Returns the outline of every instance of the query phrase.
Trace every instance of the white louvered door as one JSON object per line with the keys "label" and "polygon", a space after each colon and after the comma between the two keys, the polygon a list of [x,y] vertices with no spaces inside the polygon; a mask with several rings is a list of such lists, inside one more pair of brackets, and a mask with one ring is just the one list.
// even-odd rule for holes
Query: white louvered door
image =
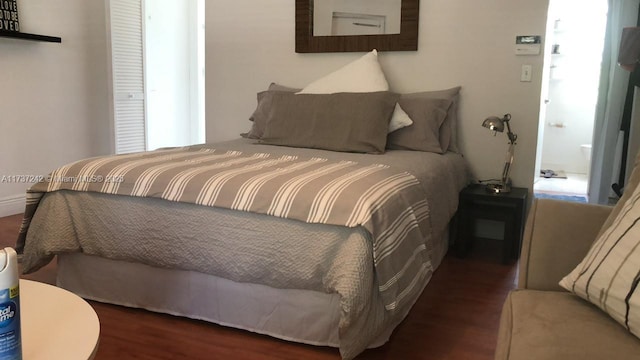
{"label": "white louvered door", "polygon": [[145,92],[143,50],[143,9],[141,0],[107,0],[110,43],[113,99],[113,132],[114,150],[116,154],[127,153],[146,150]]}

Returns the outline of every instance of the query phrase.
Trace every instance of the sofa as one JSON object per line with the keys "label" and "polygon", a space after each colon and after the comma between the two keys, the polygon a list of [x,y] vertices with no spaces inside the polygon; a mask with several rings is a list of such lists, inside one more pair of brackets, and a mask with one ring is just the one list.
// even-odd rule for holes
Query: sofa
{"label": "sofa", "polygon": [[559,359],[597,360],[640,359],[640,339],[596,306],[562,288],[558,283],[579,264],[590,250],[592,244],[613,222],[623,205],[637,186],[640,176],[636,159],[636,169],[632,174],[623,196],[615,207],[568,202],[546,199],[536,199],[530,209],[525,230],[519,267],[518,288],[508,294],[501,316],[495,360],[532,359],[536,360]]}

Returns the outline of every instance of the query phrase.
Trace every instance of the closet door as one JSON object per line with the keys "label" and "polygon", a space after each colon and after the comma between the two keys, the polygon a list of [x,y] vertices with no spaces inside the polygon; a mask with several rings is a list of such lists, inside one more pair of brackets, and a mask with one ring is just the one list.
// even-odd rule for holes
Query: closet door
{"label": "closet door", "polygon": [[107,10],[108,39],[110,59],[112,102],[113,151],[117,154],[143,151],[147,149],[146,128],[144,66],[143,19],[143,8],[141,0],[106,0]]}

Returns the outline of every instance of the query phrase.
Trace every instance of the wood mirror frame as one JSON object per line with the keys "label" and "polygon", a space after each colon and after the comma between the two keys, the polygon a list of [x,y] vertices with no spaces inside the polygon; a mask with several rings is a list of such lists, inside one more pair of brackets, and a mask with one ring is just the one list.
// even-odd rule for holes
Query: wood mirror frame
{"label": "wood mirror frame", "polygon": [[296,18],[295,23],[295,36],[296,40],[295,51],[299,53],[342,52],[366,52],[375,49],[382,51],[415,51],[418,47],[419,0],[401,0],[401,23],[400,34],[376,35],[341,36],[313,36],[313,16],[314,0],[296,0],[295,7]]}

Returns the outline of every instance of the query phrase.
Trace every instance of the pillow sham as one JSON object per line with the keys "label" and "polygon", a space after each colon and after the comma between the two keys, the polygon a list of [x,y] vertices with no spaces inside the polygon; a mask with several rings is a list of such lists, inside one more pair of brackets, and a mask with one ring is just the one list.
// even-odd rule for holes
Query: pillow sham
{"label": "pillow sham", "polygon": [[[242,137],[254,139],[259,139],[262,135],[264,131],[266,118],[266,114],[269,110],[271,105],[271,97],[265,99],[264,91],[258,94],[258,106],[251,116],[249,120],[254,122],[250,131],[246,133],[240,133]],[[396,104],[388,129],[388,133],[390,133],[401,128],[411,125],[413,122],[406,112],[397,104]],[[299,89],[289,87],[272,82],[269,86],[267,91],[298,92],[301,90]]]}
{"label": "pillow sham", "polygon": [[381,67],[377,58],[377,52],[375,49],[358,59],[327,75],[321,78],[316,80],[302,89],[299,94],[324,94],[342,92],[366,92],[389,91],[389,86]]}
{"label": "pillow sham", "polygon": [[312,148],[346,152],[383,153],[386,145],[388,123],[399,96],[389,92],[360,93],[310,94],[296,94],[284,92],[271,92],[267,96],[271,97],[271,107],[266,120],[266,128],[259,143],[265,144]]}
{"label": "pillow sham", "polygon": [[392,149],[422,151],[426,152],[443,153],[446,151],[441,145],[439,137],[439,130],[443,125],[452,101],[445,99],[437,99],[405,98],[401,96],[399,103],[406,111],[408,115],[413,121],[413,125],[398,130],[388,135],[387,148]]}
{"label": "pillow sham", "polygon": [[[331,73],[311,83],[301,90],[298,94],[326,94],[342,92],[366,92],[389,91],[389,86],[384,73],[377,59],[377,52],[375,49],[362,57]],[[412,124],[412,120],[400,106],[396,106],[396,108],[389,124],[388,134],[389,133]]]}
{"label": "pillow sham", "polygon": [[637,187],[621,208],[621,210],[608,228],[602,232],[581,263],[569,274],[559,282],[562,287],[597,306],[622,325],[631,333],[640,338],[640,281],[640,187]]}
{"label": "pillow sham", "polygon": [[285,86],[272,82],[269,86],[267,91],[259,92],[257,95],[257,106],[256,108],[250,117],[249,120],[253,122],[250,130],[246,133],[241,133],[240,135],[245,138],[258,139],[262,136],[265,126],[266,115],[270,109],[270,98],[265,98],[268,91],[292,92],[291,93],[300,91],[300,89],[293,88]]}
{"label": "pillow sham", "polygon": [[457,144],[457,131],[458,115],[459,94],[461,86],[451,88],[442,90],[420,92],[405,94],[401,95],[401,99],[444,99],[452,101],[451,105],[448,109],[447,114],[439,130],[439,137],[440,146],[443,152],[450,151],[459,153],[459,148]]}
{"label": "pillow sham", "polygon": [[261,138],[264,132],[266,125],[266,116],[270,109],[270,97],[268,97],[269,91],[264,91],[257,94],[257,106],[253,113],[249,119],[252,123],[251,129],[246,133],[239,134],[244,138],[257,139]]}
{"label": "pillow sham", "polygon": [[273,82],[269,85],[268,90],[273,91],[295,92],[298,92],[302,90],[298,88],[294,88],[278,84],[274,82]]}

